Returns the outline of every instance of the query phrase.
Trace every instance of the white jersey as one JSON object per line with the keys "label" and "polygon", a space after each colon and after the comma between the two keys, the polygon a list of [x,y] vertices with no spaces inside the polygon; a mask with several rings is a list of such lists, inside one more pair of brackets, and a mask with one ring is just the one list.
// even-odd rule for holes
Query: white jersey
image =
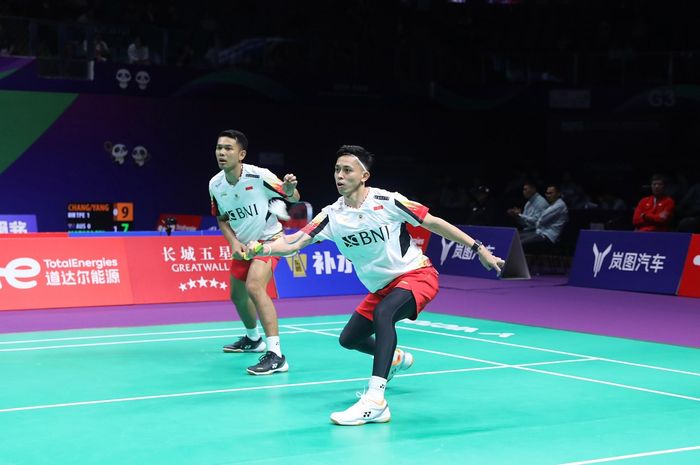
{"label": "white jersey", "polygon": [[282,226],[275,215],[271,214],[268,209],[269,199],[286,197],[282,188],[282,181],[268,169],[242,163],[242,172],[239,180],[234,186],[227,181],[223,169],[209,181],[209,190],[212,208],[212,216],[228,216],[228,222],[239,240],[244,244],[254,240],[263,241],[269,240],[280,234],[283,230]]}
{"label": "white jersey", "polygon": [[327,239],[334,241],[340,251],[354,266],[358,277],[367,289],[374,292],[384,287],[398,277],[410,271],[430,265],[430,261],[415,244],[411,239],[406,227],[406,223],[416,226],[420,225],[428,212],[428,208],[419,203],[411,201],[398,193],[370,187],[367,197],[359,208],[347,207],[342,196],[333,204],[326,207],[302,230],[317,242]]}

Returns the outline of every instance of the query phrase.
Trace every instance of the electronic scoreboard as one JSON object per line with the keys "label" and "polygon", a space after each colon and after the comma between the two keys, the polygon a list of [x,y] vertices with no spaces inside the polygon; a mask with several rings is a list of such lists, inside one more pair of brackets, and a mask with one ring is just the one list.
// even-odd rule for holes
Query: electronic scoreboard
{"label": "electronic scoreboard", "polygon": [[74,202],[67,205],[67,232],[74,232],[118,231],[124,232],[128,231],[132,228],[134,216],[133,202],[102,203],[94,202]]}

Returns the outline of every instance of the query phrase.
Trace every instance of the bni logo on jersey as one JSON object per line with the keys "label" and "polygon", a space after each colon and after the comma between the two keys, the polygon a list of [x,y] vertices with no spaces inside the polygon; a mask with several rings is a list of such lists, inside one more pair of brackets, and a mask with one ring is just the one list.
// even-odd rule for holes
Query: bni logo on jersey
{"label": "bni logo on jersey", "polygon": [[596,243],[594,243],[592,249],[594,256],[593,272],[594,278],[598,276],[596,275],[601,271],[604,259],[609,254],[612,249],[612,244],[609,245],[604,251],[600,252],[598,248]]}

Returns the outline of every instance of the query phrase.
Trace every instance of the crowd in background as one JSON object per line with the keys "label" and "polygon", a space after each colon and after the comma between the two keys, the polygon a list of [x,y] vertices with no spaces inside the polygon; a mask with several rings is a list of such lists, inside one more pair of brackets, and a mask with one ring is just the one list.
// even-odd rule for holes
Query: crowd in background
{"label": "crowd in background", "polygon": [[[443,216],[461,223],[488,226],[516,226],[522,231],[531,231],[539,227],[538,221],[549,207],[559,200],[566,206],[563,223],[575,222],[577,230],[583,228],[611,229],[615,230],[700,232],[700,173],[675,173],[671,176],[659,173],[651,175],[648,181],[638,186],[638,190],[625,192],[609,189],[590,192],[567,171],[556,179],[543,180],[536,171],[523,171],[497,190],[484,184],[483,178],[460,179],[448,174],[437,180],[437,188],[431,202]],[[557,228],[556,234],[550,238],[551,243],[559,242],[562,229]]]}
{"label": "crowd in background", "polygon": [[[673,7],[658,2],[640,1],[527,0],[498,2],[483,0],[373,0],[290,2],[282,0],[240,0],[201,2],[178,2],[83,0],[7,1],[0,3],[0,55],[33,55],[37,57],[207,69],[244,69],[284,79],[286,83],[314,81],[319,75],[334,78],[337,83],[358,83],[352,90],[365,93],[372,83],[386,82],[390,93],[436,82],[453,89],[478,84],[495,85],[539,81],[573,85],[689,82],[700,76],[700,37],[696,25],[699,18],[690,0],[674,2]],[[543,194],[552,186],[567,209],[569,225],[615,229],[641,229],[634,211],[640,200],[652,192],[647,161],[618,175],[604,159],[594,173],[577,170],[578,160],[569,158],[566,145],[546,148],[548,162],[522,160],[514,147],[547,137],[528,124],[526,115],[520,125],[530,139],[520,140],[512,134],[495,134],[493,142],[469,147],[466,154],[435,153],[446,160],[457,156],[454,168],[428,179],[414,175],[412,168],[406,168],[395,187],[430,206],[451,222],[503,226],[519,225],[513,209],[523,209],[528,198],[522,194],[526,182]],[[653,170],[664,168],[664,191],[675,204],[663,230],[698,230],[700,187],[697,172],[663,165],[665,154],[645,154],[658,160]],[[522,161],[490,168],[488,161],[504,158]],[[684,150],[700,149],[697,143],[687,143]],[[411,166],[419,156],[396,165]],[[512,145],[503,144],[502,139],[514,138]],[[536,152],[538,141],[526,149]],[[550,167],[556,159],[568,161]],[[599,173],[610,173],[608,179],[601,179]],[[511,120],[503,127],[517,127]]]}
{"label": "crowd in background", "polygon": [[[215,68],[244,67],[275,75],[303,78],[313,73],[345,73],[357,79],[401,79],[420,82],[439,81],[450,87],[473,83],[552,81],[557,82],[661,82],[691,78],[699,68],[700,35],[695,32],[698,17],[690,0],[674,2],[673,7],[649,1],[530,0],[503,2],[480,0],[373,0],[290,2],[282,0],[241,0],[201,2],[174,1],[163,4],[155,1],[45,0],[38,2],[11,0],[0,3],[0,34],[13,45],[13,54],[80,58],[92,55],[92,49],[82,44],[98,34],[110,50],[109,59],[126,63],[129,59],[128,48],[139,38],[150,51],[150,64]],[[672,57],[674,76],[669,76],[668,62]],[[21,17],[35,20],[29,26]]]}

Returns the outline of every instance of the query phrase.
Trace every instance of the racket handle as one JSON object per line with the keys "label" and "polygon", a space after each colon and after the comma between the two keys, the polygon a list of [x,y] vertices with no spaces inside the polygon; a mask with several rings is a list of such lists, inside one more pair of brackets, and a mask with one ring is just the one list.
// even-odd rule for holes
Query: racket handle
{"label": "racket handle", "polygon": [[253,247],[248,250],[253,253],[249,255],[248,251],[244,256],[245,261],[246,260],[250,260],[254,257],[260,255],[263,250],[263,244],[259,242],[256,242],[256,243]]}

